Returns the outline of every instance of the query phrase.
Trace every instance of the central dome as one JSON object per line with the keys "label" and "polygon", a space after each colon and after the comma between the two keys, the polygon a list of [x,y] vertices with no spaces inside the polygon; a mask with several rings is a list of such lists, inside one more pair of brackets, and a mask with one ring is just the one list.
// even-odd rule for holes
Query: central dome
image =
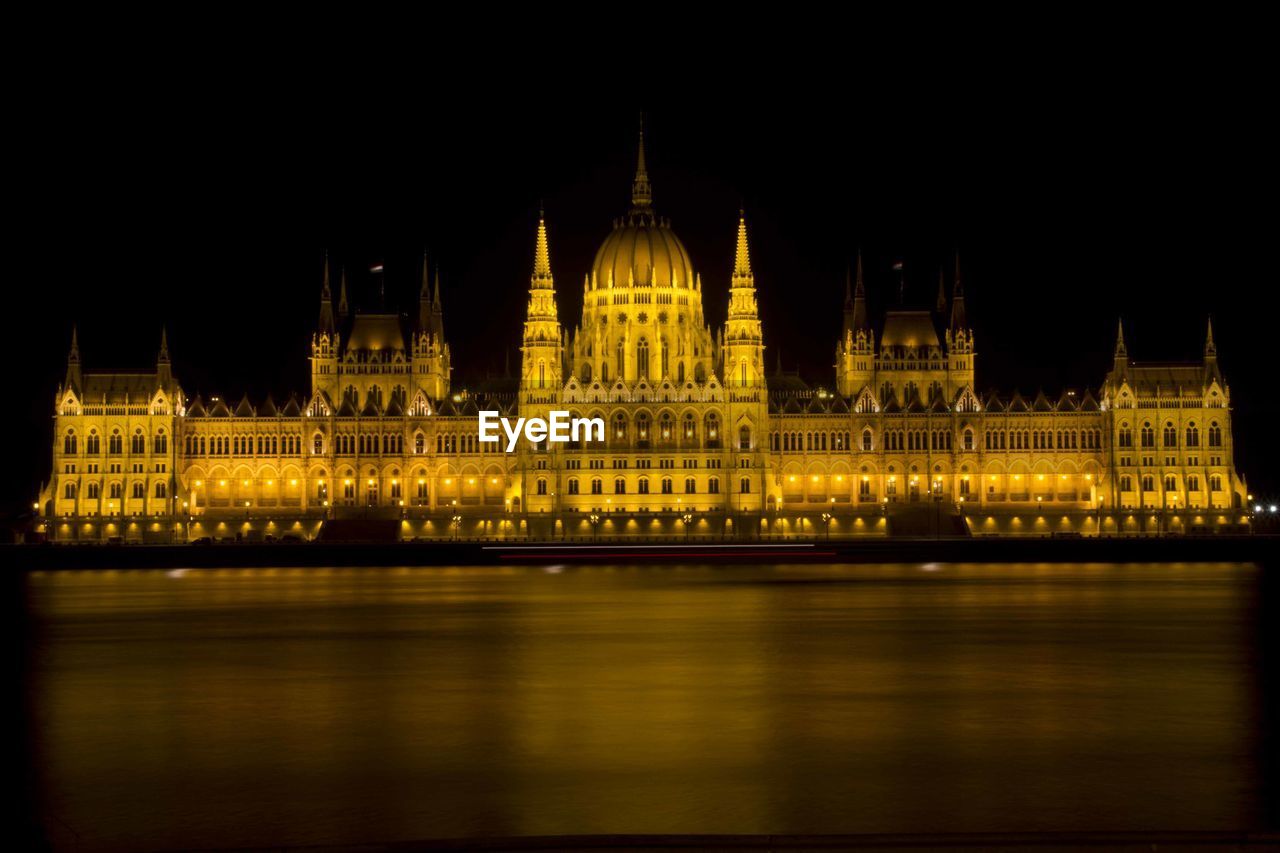
{"label": "central dome", "polygon": [[593,286],[598,288],[619,287],[692,288],[694,281],[693,267],[687,250],[666,222],[649,215],[633,214],[617,224],[596,253],[592,272]]}
{"label": "central dome", "polygon": [[615,221],[613,230],[597,251],[593,265],[591,287],[596,288],[623,287],[693,288],[695,283],[692,261],[683,244],[670,228],[670,222],[657,217],[652,210],[652,193],[645,162],[643,129],[640,136],[637,169],[632,192],[632,207],[627,217]]}

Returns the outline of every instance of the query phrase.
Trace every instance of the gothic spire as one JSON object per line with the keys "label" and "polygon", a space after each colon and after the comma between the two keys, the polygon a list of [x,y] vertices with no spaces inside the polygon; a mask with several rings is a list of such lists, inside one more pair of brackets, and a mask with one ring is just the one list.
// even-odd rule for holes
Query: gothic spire
{"label": "gothic spire", "polygon": [[331,333],[335,330],[333,311],[332,296],[330,282],[330,268],[327,251],[324,260],[321,301],[318,325],[320,333]]}
{"label": "gothic spire", "polygon": [[854,286],[852,300],[848,294],[848,281],[846,285],[845,333],[862,329],[869,329],[870,325],[868,319],[861,253],[859,249],[856,259]]}
{"label": "gothic spire", "polygon": [[420,285],[419,304],[418,332],[428,331],[433,311],[431,299],[428,256],[424,249],[422,260],[422,272]]}
{"label": "gothic spire", "polygon": [[342,267],[340,271],[340,290],[338,308],[337,306],[339,320],[345,320],[349,313],[345,267]]}
{"label": "gothic spire", "polygon": [[1206,359],[1216,356],[1216,347],[1213,336],[1212,320],[1210,316],[1207,326],[1207,333],[1204,348],[1204,354]]}
{"label": "gothic spire", "polygon": [[540,209],[536,240],[534,265],[531,286],[535,288],[542,288],[553,289],[554,285],[549,256],[549,247],[544,212]]}
{"label": "gothic spire", "polygon": [[167,328],[162,325],[162,331],[159,352],[158,351],[157,364],[170,364],[170,358],[167,343]]}
{"label": "gothic spire", "polygon": [[1124,338],[1122,319],[1118,319],[1117,336],[1114,354],[1117,359],[1123,358],[1127,357],[1127,350]]}
{"label": "gothic spire", "polygon": [[952,297],[952,305],[950,327],[953,331],[960,331],[968,328],[958,251],[955,258],[955,270]]}
{"label": "gothic spire", "polygon": [[643,123],[643,116],[640,120],[638,153],[636,174],[633,181],[632,198],[633,211],[640,210],[646,210],[652,205],[652,191],[646,165]]}
{"label": "gothic spire", "polygon": [[735,282],[741,279],[750,282],[754,281],[750,263],[749,250],[744,210],[740,209],[733,277]]}
{"label": "gothic spire", "polygon": [[442,312],[442,306],[440,284],[440,272],[439,265],[437,265],[435,274],[434,285],[434,291],[432,303],[436,313]]}
{"label": "gothic spire", "polygon": [[81,360],[78,345],[77,326],[73,324],[71,342],[67,360],[67,370],[64,384],[64,388],[79,390],[82,385]]}

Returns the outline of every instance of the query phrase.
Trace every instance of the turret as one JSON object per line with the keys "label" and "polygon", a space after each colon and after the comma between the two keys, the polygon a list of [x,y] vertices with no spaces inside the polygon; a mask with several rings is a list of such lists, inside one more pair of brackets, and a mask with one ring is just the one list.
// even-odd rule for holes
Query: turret
{"label": "turret", "polygon": [[762,384],[764,375],[762,329],[759,317],[754,278],[750,263],[750,256],[744,212],[740,209],[734,267],[731,277],[728,316],[723,339],[723,381],[727,386],[744,387]]}
{"label": "turret", "polygon": [[161,339],[156,363],[157,385],[162,388],[167,388],[172,380],[172,373],[170,357],[167,344],[167,329],[162,327]]}
{"label": "turret", "polygon": [[1216,345],[1213,336],[1212,321],[1210,317],[1207,322],[1207,330],[1204,348],[1203,358],[1206,377],[1205,384],[1215,380],[1221,381],[1221,377],[1218,366]]}
{"label": "turret", "polygon": [[73,391],[78,395],[83,387],[83,380],[78,342],[77,327],[73,324],[71,340],[67,361],[67,368],[64,383],[64,389]]}
{"label": "turret", "polygon": [[[975,366],[973,334],[967,320],[964,289],[958,253],[955,258],[955,269],[949,322],[944,337],[949,367],[948,388],[949,399],[954,401],[957,392],[967,386],[973,388]],[[942,285],[940,278],[940,293]]]}
{"label": "turret", "polygon": [[872,380],[874,366],[874,334],[869,325],[861,252],[856,257],[856,270],[852,291],[847,273],[844,320],[841,338],[836,347],[836,364],[837,388],[840,393],[851,396]]}
{"label": "turret", "polygon": [[339,323],[345,323],[350,313],[347,292],[347,285],[346,281],[345,268],[342,268],[340,272],[340,290],[339,299],[337,307],[337,315]]}
{"label": "turret", "polygon": [[330,284],[330,273],[328,257],[326,252],[324,263],[322,290],[320,301],[320,308],[317,329],[318,334],[332,336],[336,330],[332,296]]}
{"label": "turret", "polygon": [[1117,331],[1117,335],[1113,358],[1113,370],[1115,378],[1117,382],[1126,377],[1128,372],[1129,360],[1123,333],[1123,329],[1122,320],[1118,320]]}
{"label": "turret", "polygon": [[430,286],[428,259],[424,251],[419,297],[419,308],[412,349],[413,371],[418,385],[430,399],[439,399],[449,395],[451,368],[450,348],[444,338],[443,325],[443,312],[440,293],[440,273],[438,264],[435,272],[434,291]]}
{"label": "turret", "polygon": [[540,211],[535,243],[535,253],[523,339],[521,380],[522,402],[545,401],[561,387],[563,356],[561,352],[562,338],[549,255],[549,244],[544,214]]}

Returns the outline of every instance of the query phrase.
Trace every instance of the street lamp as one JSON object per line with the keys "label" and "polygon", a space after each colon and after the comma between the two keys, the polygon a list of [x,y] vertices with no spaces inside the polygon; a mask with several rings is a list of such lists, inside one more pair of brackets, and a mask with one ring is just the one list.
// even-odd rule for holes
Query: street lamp
{"label": "street lamp", "polygon": [[461,514],[455,513],[452,517],[452,525],[454,529],[454,540],[457,541],[459,534],[462,518]]}
{"label": "street lamp", "polygon": [[600,515],[594,512],[589,515],[589,520],[593,530],[593,541],[598,539],[598,526],[600,522]]}
{"label": "street lamp", "polygon": [[693,519],[693,515],[691,512],[687,512],[682,515],[682,520],[684,524],[686,541],[689,539],[689,529]]}
{"label": "street lamp", "polygon": [[822,520],[824,521],[826,532],[826,537],[829,541],[830,535],[830,523],[832,519],[832,513],[828,512],[824,512],[822,515]]}

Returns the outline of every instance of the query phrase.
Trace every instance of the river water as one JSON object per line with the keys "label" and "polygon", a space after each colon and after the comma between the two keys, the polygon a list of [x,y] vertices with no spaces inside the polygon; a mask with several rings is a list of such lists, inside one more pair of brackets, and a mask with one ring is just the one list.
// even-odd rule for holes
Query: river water
{"label": "river water", "polygon": [[34,813],[46,841],[61,849],[139,849],[383,842],[466,836],[589,833],[835,833],[1276,828],[1274,749],[1265,738],[1276,713],[1268,692],[1276,664],[1264,654],[1270,610],[1263,571],[1255,565],[929,565],[865,566],[702,566],[62,572],[27,576],[25,694]]}

